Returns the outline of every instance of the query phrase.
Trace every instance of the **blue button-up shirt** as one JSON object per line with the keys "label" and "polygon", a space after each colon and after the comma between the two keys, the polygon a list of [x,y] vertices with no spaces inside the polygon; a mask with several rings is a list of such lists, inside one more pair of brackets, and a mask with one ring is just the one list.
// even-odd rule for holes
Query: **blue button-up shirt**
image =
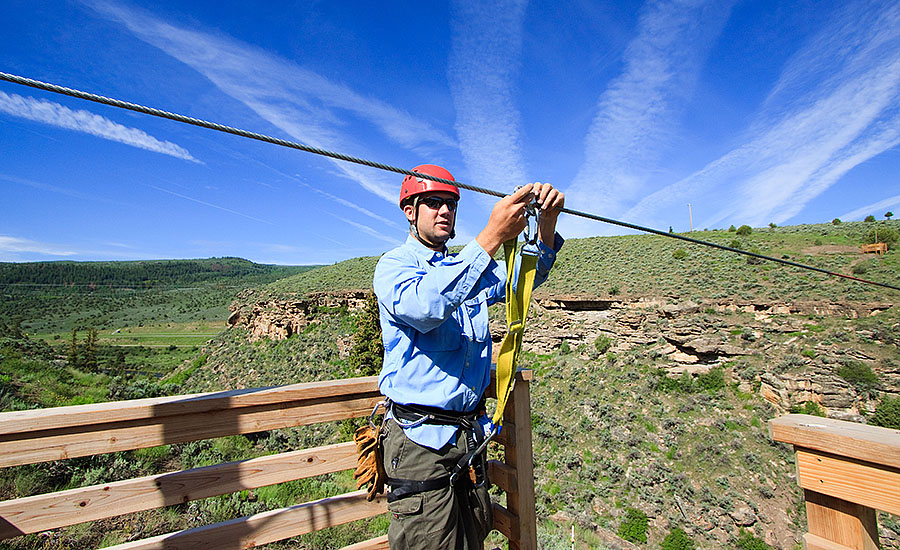
{"label": "blue button-up shirt", "polygon": [[[382,393],[396,403],[425,405],[465,413],[474,410],[490,382],[491,342],[489,330],[488,305],[505,299],[506,266],[496,261],[474,240],[455,255],[432,251],[411,235],[403,245],[385,254],[378,262],[374,276],[374,288],[378,301],[385,356],[378,384]],[[406,435],[415,442],[433,449],[439,449],[455,438],[456,427],[424,424],[405,429]],[[564,240],[557,233],[553,249],[539,242],[540,255],[535,276],[535,287],[546,279]]]}

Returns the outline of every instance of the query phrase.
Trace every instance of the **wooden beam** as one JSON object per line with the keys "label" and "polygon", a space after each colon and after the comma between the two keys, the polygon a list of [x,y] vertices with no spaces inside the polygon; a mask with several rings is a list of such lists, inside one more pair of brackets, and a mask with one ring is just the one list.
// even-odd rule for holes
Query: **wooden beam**
{"label": "wooden beam", "polygon": [[168,416],[94,425],[89,429],[83,425],[26,434],[7,434],[0,437],[0,467],[19,465],[177,443],[312,424],[368,415],[373,407],[382,397],[378,392],[349,397],[310,399],[187,414],[180,416]]}
{"label": "wooden beam", "polygon": [[281,403],[344,397],[359,394],[378,392],[376,376],[323,381],[264,388],[254,388],[228,391],[132,400],[0,413],[0,435],[7,434],[104,424],[133,420],[156,419],[167,416],[175,416],[253,406],[271,405]]}
{"label": "wooden beam", "polygon": [[798,447],[820,451],[895,468],[900,468],[900,430],[896,430],[808,415],[792,414],[769,420],[769,428],[772,439]]}
{"label": "wooden beam", "polygon": [[877,550],[879,546],[875,510],[858,504],[808,490],[804,490],[804,496],[806,503],[808,529],[810,534],[835,544],[843,546],[853,550]]}
{"label": "wooden beam", "polygon": [[803,537],[803,546],[804,550],[853,550],[853,548],[832,542],[828,540],[809,533],[806,533]]}
{"label": "wooden beam", "polygon": [[837,456],[813,450],[797,449],[796,458],[799,485],[803,488],[900,516],[900,469],[886,467],[875,464]]}
{"label": "wooden beam", "polygon": [[488,463],[488,476],[491,483],[505,492],[515,491],[517,483],[516,471],[507,465],[496,460],[490,460]]}
{"label": "wooden beam", "polygon": [[372,502],[366,502],[366,489],[350,493],[262,513],[217,524],[205,526],[118,545],[106,550],[243,550],[330,527],[378,515],[386,511],[386,498],[378,497]]}
{"label": "wooden beam", "polygon": [[75,489],[0,502],[0,539],[57,528],[190,501],[349,469],[356,467],[356,451],[354,442],[347,442],[322,447],[256,458],[247,460]]}
{"label": "wooden beam", "polygon": [[493,509],[493,523],[492,527],[501,533],[511,542],[518,539],[518,519],[507,509],[496,503],[492,503]]}
{"label": "wooden beam", "polygon": [[384,536],[378,537],[347,546],[346,546],[341,550],[389,550],[388,538],[385,534]]}

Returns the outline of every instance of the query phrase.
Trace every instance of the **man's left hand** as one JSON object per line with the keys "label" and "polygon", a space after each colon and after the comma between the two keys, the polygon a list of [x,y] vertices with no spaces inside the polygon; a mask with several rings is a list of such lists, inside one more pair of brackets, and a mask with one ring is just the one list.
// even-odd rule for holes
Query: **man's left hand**
{"label": "man's left hand", "polygon": [[559,214],[564,206],[564,194],[548,183],[535,182],[532,189],[532,193],[536,201],[540,207],[540,215],[539,236],[542,242],[552,248],[555,240],[555,230]]}

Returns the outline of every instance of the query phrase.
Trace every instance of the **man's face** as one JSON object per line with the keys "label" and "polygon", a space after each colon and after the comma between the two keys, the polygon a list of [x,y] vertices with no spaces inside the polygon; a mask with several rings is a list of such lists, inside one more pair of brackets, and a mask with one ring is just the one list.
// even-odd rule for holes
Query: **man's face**
{"label": "man's face", "polygon": [[[449,240],[454,227],[456,210],[445,203],[441,203],[437,208],[429,204],[428,198],[435,197],[443,199],[455,199],[454,194],[444,191],[436,191],[423,194],[418,202],[418,217],[417,228],[420,238],[430,243],[434,243],[436,247],[442,247],[445,242]],[[415,208],[411,205],[406,205],[403,210],[411,224],[416,218]]]}

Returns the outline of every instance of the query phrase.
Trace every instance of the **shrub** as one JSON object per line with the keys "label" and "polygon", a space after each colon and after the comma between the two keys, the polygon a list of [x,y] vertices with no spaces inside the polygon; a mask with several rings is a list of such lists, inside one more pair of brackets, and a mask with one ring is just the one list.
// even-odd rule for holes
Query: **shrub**
{"label": "shrub", "polygon": [[771,550],[771,547],[761,539],[755,536],[750,532],[741,529],[740,534],[735,544],[738,549],[743,550]]}
{"label": "shrub", "polygon": [[732,223],[728,229],[729,232],[735,232],[736,230],[735,226]]}
{"label": "shrub", "polygon": [[643,544],[647,542],[648,520],[646,514],[634,508],[628,508],[624,518],[618,530],[618,535],[625,540],[630,542]]}
{"label": "shrub", "polygon": [[752,232],[752,228],[748,225],[742,225],[737,229],[736,234],[742,236],[747,236],[751,234]]}
{"label": "shrub", "polygon": [[773,229],[777,227],[777,226],[774,222],[770,222],[769,225],[770,229]]}
{"label": "shrub", "polygon": [[729,247],[734,249],[743,250],[743,248],[742,244],[739,240],[735,239],[734,239],[729,243]]}
{"label": "shrub", "polygon": [[875,215],[869,215],[863,220],[866,222],[875,222],[876,220],[874,216]]}
{"label": "shrub", "polygon": [[791,406],[790,411],[792,413],[804,414],[822,417],[826,416],[824,409],[817,403],[813,401],[807,401],[800,405],[795,405]]}
{"label": "shrub", "polygon": [[688,257],[688,253],[683,249],[679,248],[679,249],[674,250],[672,254],[672,257],[677,260],[682,260]]}
{"label": "shrub", "polygon": [[875,412],[868,419],[869,424],[892,429],[900,429],[900,396],[897,397],[885,396],[876,408]]}
{"label": "shrub", "polygon": [[713,367],[708,373],[698,375],[697,380],[698,386],[702,389],[712,393],[725,388],[726,386],[723,367]]}
{"label": "shrub", "polygon": [[867,393],[873,390],[878,386],[879,382],[877,374],[867,365],[855,362],[852,362],[841,366],[837,369],[836,374],[851,384],[858,391],[862,393]]}
{"label": "shrub", "polygon": [[594,345],[596,350],[599,354],[603,354],[608,351],[612,344],[612,340],[608,336],[601,334],[594,341]]}
{"label": "shrub", "polygon": [[[749,265],[762,265],[765,261],[764,259],[753,256],[746,256],[746,263]],[[757,249],[753,249],[749,251],[757,254],[761,254],[761,251]]]}
{"label": "shrub", "polygon": [[838,218],[834,218],[831,223],[834,225],[839,225],[843,222]]}
{"label": "shrub", "polygon": [[861,262],[856,264],[852,268],[852,273],[856,275],[861,275],[865,274],[868,270],[869,262]]}
{"label": "shrub", "polygon": [[685,531],[680,528],[676,527],[664,538],[660,546],[661,550],[692,550],[696,547],[694,541],[689,537]]}

